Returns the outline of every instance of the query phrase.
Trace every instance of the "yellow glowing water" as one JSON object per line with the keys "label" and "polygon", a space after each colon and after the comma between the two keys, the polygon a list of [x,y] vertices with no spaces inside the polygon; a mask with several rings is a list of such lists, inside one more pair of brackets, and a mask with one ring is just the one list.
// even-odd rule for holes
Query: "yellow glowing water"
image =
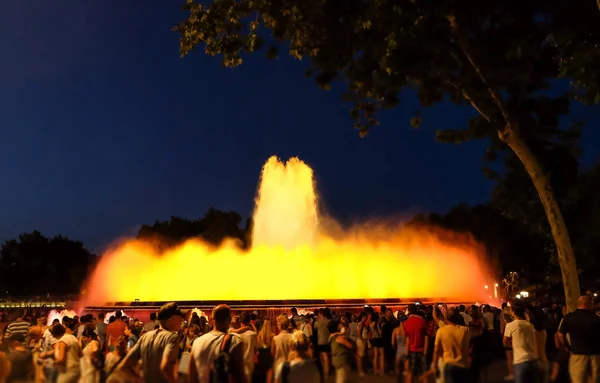
{"label": "yellow glowing water", "polygon": [[149,244],[134,240],[123,243],[105,254],[90,279],[88,303],[99,304],[118,301],[216,300],[220,301],[243,300],[417,298],[433,297],[467,301],[482,301],[488,298],[482,286],[490,283],[484,259],[485,249],[467,236],[454,236],[436,229],[410,229],[402,227],[368,224],[358,225],[347,231],[339,230],[334,235],[319,223],[318,205],[312,169],[298,158],[292,158],[285,164],[273,157],[264,165],[256,201],[254,216],[253,247],[245,253],[231,242],[226,242],[218,249],[212,249],[197,239],[160,254]]}

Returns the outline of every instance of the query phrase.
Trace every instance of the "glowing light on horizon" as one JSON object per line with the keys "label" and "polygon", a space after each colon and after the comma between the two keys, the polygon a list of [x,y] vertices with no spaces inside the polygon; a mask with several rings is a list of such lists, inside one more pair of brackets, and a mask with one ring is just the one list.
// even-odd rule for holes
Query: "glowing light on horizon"
{"label": "glowing light on horizon", "polygon": [[319,215],[312,168],[295,157],[284,164],[272,156],[263,167],[254,216],[253,247],[245,253],[232,242],[226,242],[216,250],[198,240],[190,240],[179,247],[159,254],[151,245],[135,240],[125,242],[105,254],[90,279],[88,304],[104,304],[108,302],[129,301],[209,300],[221,301],[242,300],[419,298],[427,297],[469,301],[487,300],[488,295],[482,287],[490,279],[484,262],[485,249],[467,236],[459,236],[436,229],[418,229],[370,223],[343,230],[324,223]]}

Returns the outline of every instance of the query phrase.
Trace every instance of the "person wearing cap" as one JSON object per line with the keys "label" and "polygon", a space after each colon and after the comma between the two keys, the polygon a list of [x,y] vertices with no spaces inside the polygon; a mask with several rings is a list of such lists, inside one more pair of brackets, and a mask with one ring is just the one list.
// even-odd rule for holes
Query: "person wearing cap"
{"label": "person wearing cap", "polygon": [[117,369],[122,373],[135,380],[139,380],[135,368],[141,359],[142,365],[143,381],[147,383],[177,383],[176,366],[180,349],[177,331],[179,330],[184,319],[184,315],[179,308],[176,303],[172,302],[164,305],[159,309],[157,317],[159,324],[159,328],[145,333],[125,357]]}

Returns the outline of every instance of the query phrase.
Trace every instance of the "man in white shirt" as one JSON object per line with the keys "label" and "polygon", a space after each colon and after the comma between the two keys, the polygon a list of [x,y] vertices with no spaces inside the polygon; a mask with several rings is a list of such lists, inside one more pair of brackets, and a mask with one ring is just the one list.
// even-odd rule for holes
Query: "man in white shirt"
{"label": "man in white shirt", "polygon": [[229,333],[229,329],[231,321],[231,309],[226,305],[219,305],[212,311],[212,317],[214,324],[214,329],[210,332],[202,336],[195,341],[192,347],[190,359],[189,374],[189,382],[194,383],[211,383],[211,372],[218,374],[221,372],[213,369],[216,360],[223,351],[229,354],[229,372],[230,381],[237,383],[247,383],[247,379],[244,371],[244,345],[240,336],[234,333]]}
{"label": "man in white shirt", "polygon": [[527,383],[536,381],[537,359],[535,336],[535,330],[532,324],[525,319],[525,309],[523,305],[519,304],[514,304],[511,308],[511,313],[514,319],[512,322],[506,324],[504,335],[503,343],[505,347],[512,347],[513,353],[513,363],[514,379],[515,383]]}
{"label": "man in white shirt", "polygon": [[485,329],[488,331],[493,331],[494,329],[494,321],[495,319],[494,314],[491,310],[490,306],[488,305],[484,305],[482,309],[483,313],[482,315],[485,321]]}

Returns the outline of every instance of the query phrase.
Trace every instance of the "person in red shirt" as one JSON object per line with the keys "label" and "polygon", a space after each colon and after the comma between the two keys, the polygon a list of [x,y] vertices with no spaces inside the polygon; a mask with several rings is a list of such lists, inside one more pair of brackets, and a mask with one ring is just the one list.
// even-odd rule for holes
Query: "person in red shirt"
{"label": "person in red shirt", "polygon": [[108,325],[106,329],[106,335],[107,343],[110,352],[114,351],[114,346],[118,345],[118,341],[119,337],[125,335],[125,330],[127,326],[122,319],[122,311],[118,309],[115,315],[116,320]]}
{"label": "person in red shirt", "polygon": [[403,324],[407,339],[408,345],[409,359],[410,367],[407,381],[412,382],[413,376],[418,378],[426,371],[425,364],[425,356],[427,351],[428,339],[428,328],[427,323],[424,318],[420,315],[415,304],[410,304],[407,309],[408,313],[408,318]]}

